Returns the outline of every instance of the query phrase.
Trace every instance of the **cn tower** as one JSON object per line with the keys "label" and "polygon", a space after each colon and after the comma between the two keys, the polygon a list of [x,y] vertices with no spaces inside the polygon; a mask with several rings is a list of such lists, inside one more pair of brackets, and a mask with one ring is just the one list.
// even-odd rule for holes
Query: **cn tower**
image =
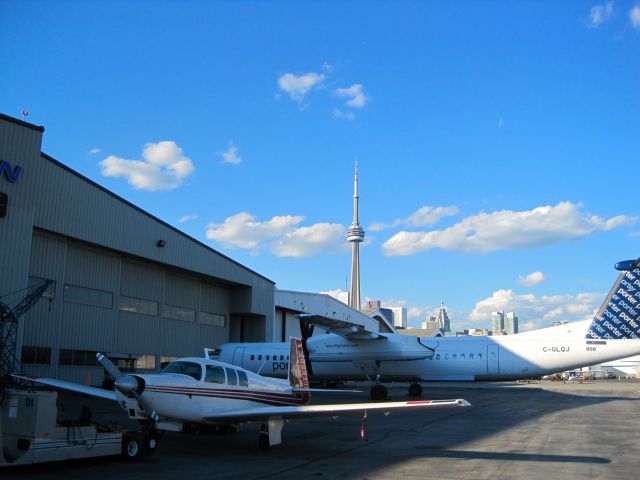
{"label": "cn tower", "polygon": [[359,225],[358,214],[358,166],[356,159],[355,164],[354,185],[353,208],[353,221],[347,232],[347,240],[352,243],[351,285],[349,297],[349,306],[357,310],[361,310],[360,293],[360,273],[359,250],[359,244],[364,241],[365,234],[364,229]]}

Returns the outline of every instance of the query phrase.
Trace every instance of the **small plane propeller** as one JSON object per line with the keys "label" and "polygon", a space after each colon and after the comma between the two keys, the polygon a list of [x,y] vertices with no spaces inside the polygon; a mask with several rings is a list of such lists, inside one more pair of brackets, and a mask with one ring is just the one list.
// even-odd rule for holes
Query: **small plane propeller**
{"label": "small plane propeller", "polygon": [[115,379],[114,388],[123,394],[135,398],[142,410],[154,423],[158,421],[159,416],[142,395],[144,388],[143,380],[131,375],[124,375],[104,354],[97,353],[96,357],[105,370]]}
{"label": "small plane propeller", "polygon": [[96,355],[98,361],[109,374],[117,381],[123,375],[121,371],[104,355],[98,352]]}

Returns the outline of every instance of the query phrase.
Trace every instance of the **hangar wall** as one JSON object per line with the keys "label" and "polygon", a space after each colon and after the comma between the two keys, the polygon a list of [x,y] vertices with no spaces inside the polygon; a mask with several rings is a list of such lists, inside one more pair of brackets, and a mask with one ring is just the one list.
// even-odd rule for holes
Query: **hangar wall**
{"label": "hangar wall", "polygon": [[[20,319],[18,350],[25,373],[54,376],[68,380],[99,383],[103,371],[95,363],[95,351],[137,356],[139,368],[158,368],[161,361],[180,356],[200,355],[203,348],[230,341],[270,341],[273,335],[274,307],[274,283],[142,210],[40,151],[43,128],[0,114],[0,157],[4,170],[0,172],[0,191],[8,197],[6,213],[0,220],[0,296],[21,290],[44,279],[54,282],[39,303]],[[1,299],[9,305],[15,298]]]}

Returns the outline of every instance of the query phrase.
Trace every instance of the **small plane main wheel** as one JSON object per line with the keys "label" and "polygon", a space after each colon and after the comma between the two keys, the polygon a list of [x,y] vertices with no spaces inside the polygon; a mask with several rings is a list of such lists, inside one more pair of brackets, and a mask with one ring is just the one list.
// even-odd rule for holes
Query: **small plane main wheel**
{"label": "small plane main wheel", "polygon": [[141,455],[142,451],[140,443],[138,439],[133,436],[125,435],[123,438],[123,443],[122,454],[125,458],[129,460],[133,460],[138,459]]}
{"label": "small plane main wheel", "polygon": [[420,384],[416,383],[412,383],[409,388],[409,395],[412,396],[420,396],[423,392],[423,388]]}
{"label": "small plane main wheel", "polygon": [[377,400],[381,400],[387,397],[388,393],[387,389],[384,385],[377,384],[372,387],[370,391],[370,395],[371,399],[377,401]]}
{"label": "small plane main wheel", "polygon": [[263,451],[267,451],[270,449],[269,438],[268,434],[266,435],[262,433],[259,436],[259,449]]}
{"label": "small plane main wheel", "polygon": [[152,454],[156,453],[158,444],[157,437],[154,435],[149,435],[145,440],[145,450],[147,454]]}

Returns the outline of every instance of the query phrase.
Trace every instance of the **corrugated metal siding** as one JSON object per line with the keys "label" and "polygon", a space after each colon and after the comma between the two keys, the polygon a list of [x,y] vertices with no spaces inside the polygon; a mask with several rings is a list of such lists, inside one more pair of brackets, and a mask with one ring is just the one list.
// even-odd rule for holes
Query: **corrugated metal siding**
{"label": "corrugated metal siding", "polygon": [[148,263],[125,261],[122,262],[120,288],[120,294],[132,297],[155,301],[162,303],[164,287],[164,270],[154,265]]}
{"label": "corrugated metal siding", "polygon": [[200,283],[196,278],[173,274],[166,274],[165,300],[165,304],[198,310],[200,301]]}

